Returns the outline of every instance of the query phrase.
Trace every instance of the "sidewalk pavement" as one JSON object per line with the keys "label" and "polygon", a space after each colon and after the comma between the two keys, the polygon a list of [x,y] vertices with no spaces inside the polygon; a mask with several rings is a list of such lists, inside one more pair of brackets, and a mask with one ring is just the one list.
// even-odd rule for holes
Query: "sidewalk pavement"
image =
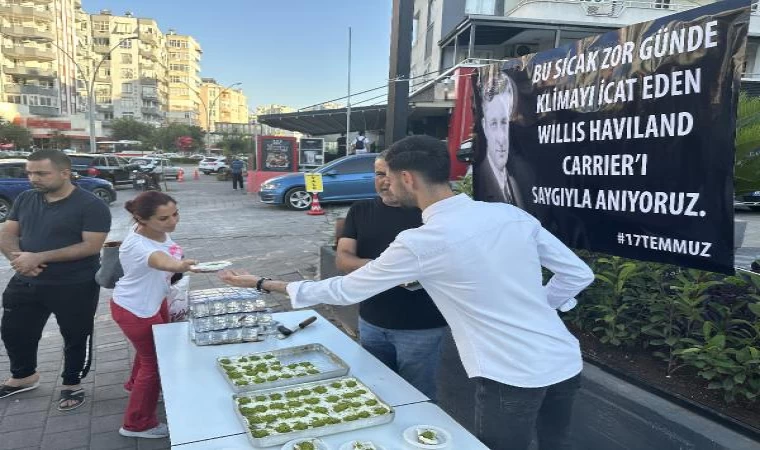
{"label": "sidewalk pavement", "polygon": [[[47,323],[39,347],[39,370],[42,382],[38,389],[0,400],[0,450],[23,449],[63,450],[68,449],[169,449],[169,439],[148,440],[122,437],[118,433],[129,396],[121,387],[128,377],[134,351],[110,315],[108,303],[112,291],[103,289],[95,321],[95,352],[92,372],[82,382],[88,401],[75,411],[59,412],[56,408],[61,383],[62,349],[63,342],[53,316]],[[182,220],[172,238],[183,246],[187,257],[208,261],[225,259],[235,262],[234,268],[248,269],[253,273],[291,280],[315,277],[317,269],[319,247],[332,238],[335,218],[346,213],[347,206],[328,207],[326,215],[316,217],[259,203],[255,195],[244,195],[232,190],[231,183],[215,181],[215,177],[202,176],[200,181],[169,182],[169,193],[177,199]],[[114,219],[110,239],[121,239],[128,231],[132,220],[123,208],[124,202],[137,194],[131,189],[119,188],[119,200],[110,207]],[[190,290],[223,286],[213,274],[191,274]],[[10,376],[8,358],[4,346],[0,342],[0,377],[4,380]],[[3,289],[14,273],[3,258],[0,262],[0,284]],[[271,295],[268,302],[279,310],[290,309],[284,297]],[[159,403],[160,419],[165,420],[163,404]],[[329,308],[319,311],[329,316]]]}

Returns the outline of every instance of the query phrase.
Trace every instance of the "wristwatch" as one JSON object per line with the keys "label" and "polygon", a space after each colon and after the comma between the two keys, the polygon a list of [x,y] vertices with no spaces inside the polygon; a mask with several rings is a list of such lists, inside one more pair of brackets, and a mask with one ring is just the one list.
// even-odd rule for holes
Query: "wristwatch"
{"label": "wristwatch", "polygon": [[263,277],[262,277],[257,281],[256,286],[256,290],[257,290],[264,293],[270,293],[270,291],[264,288],[263,287],[263,282],[267,280],[271,280],[271,278]]}

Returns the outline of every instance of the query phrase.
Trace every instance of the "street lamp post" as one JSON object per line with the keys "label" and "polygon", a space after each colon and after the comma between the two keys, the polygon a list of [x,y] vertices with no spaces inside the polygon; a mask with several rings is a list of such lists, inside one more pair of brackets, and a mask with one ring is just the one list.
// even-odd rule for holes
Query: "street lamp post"
{"label": "street lamp post", "polygon": [[[72,57],[69,53],[54,42],[49,42],[59,50],[74,63],[80,73],[87,84],[88,96],[89,124],[90,152],[92,153],[96,151],[95,116],[95,106],[94,85],[97,73],[108,55],[109,55],[124,42],[140,38],[137,36],[131,36],[122,39],[115,45],[108,50],[95,67],[91,77],[88,79],[87,75],[82,69],[74,57]],[[28,39],[33,41],[40,39]]]}
{"label": "street lamp post", "polygon": [[223,93],[231,89],[236,86],[243,84],[240,82],[236,82],[221,90],[210,104],[210,108],[206,106],[207,118],[207,135],[210,135],[211,131],[210,123],[211,119],[211,109],[212,111],[216,102]]}

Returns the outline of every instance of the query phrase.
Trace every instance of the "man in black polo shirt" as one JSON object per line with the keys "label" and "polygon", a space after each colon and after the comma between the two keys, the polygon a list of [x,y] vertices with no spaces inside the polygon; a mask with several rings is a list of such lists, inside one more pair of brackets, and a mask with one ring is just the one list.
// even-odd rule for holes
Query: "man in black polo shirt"
{"label": "man in black polo shirt", "polygon": [[51,313],[55,315],[64,341],[63,387],[58,405],[59,410],[65,411],[77,408],[84,403],[84,392],[79,383],[89,371],[92,354],[91,336],[99,292],[94,276],[100,264],[99,254],[111,225],[110,211],[102,200],[71,183],[71,161],[62,151],[40,150],[29,156],[26,167],[33,189],[22,193],[17,197],[0,234],[0,250],[9,260],[16,273],[3,294],[3,314],[0,330],[10,361],[11,378],[0,386],[0,398],[35,389],[39,384],[40,375],[37,371],[37,347],[44,327]]}
{"label": "man in black polo shirt", "polygon": [[[436,380],[442,341],[446,328],[446,322],[424,289],[410,290],[403,287],[395,287],[360,303],[359,331],[361,345],[376,357],[435,402],[437,397]],[[375,161],[375,186],[379,195],[377,199],[358,202],[351,206],[346,218],[343,233],[338,243],[336,264],[341,271],[350,272],[359,268],[385,251],[401,231],[422,226],[421,210],[402,208],[389,191],[388,167],[382,152]]]}

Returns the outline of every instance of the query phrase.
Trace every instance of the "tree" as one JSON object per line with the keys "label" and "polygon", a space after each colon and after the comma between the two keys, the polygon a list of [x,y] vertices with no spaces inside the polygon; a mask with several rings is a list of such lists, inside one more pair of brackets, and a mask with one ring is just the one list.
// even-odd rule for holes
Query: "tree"
{"label": "tree", "polygon": [[144,142],[150,142],[155,131],[154,127],[150,125],[131,118],[119,118],[112,121],[111,130],[112,128],[111,137],[115,140],[132,140]]}
{"label": "tree", "polygon": [[734,182],[735,193],[740,194],[760,190],[760,98],[748,96],[742,92],[739,98],[737,112],[736,137],[735,143],[736,151],[735,157]]}
{"label": "tree", "polygon": [[16,149],[25,149],[31,146],[32,139],[31,132],[26,128],[4,121],[0,121],[0,143],[7,144],[13,144]]}
{"label": "tree", "polygon": [[223,136],[223,139],[217,144],[223,149],[225,154],[229,155],[231,154],[252,153],[253,149],[252,141],[250,137],[247,138],[238,134],[228,134]]}
{"label": "tree", "polygon": [[[153,134],[152,143],[156,148],[163,149],[171,149],[177,151],[188,151],[203,148],[203,131],[198,127],[175,123],[167,126],[156,129]],[[183,148],[178,146],[180,137],[189,137],[192,141],[188,144],[186,139],[182,141]]]}

